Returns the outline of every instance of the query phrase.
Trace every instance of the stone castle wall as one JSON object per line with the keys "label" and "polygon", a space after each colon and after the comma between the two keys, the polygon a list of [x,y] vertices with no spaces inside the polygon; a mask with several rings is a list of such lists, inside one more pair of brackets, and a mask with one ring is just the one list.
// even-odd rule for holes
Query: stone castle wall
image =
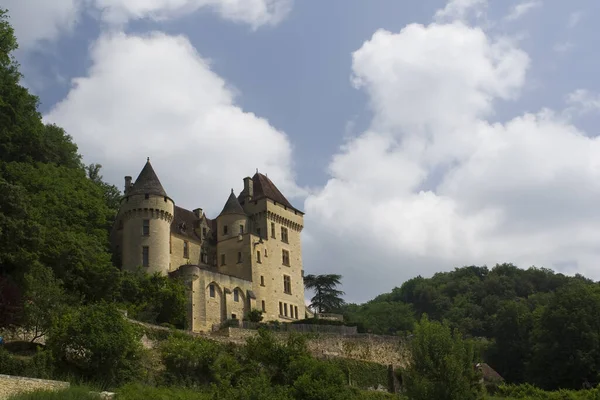
{"label": "stone castle wall", "polygon": [[47,390],[56,391],[66,389],[70,387],[70,383],[66,382],[29,378],[6,375],[0,375],[0,400],[7,399],[12,396],[21,393],[39,390]]}

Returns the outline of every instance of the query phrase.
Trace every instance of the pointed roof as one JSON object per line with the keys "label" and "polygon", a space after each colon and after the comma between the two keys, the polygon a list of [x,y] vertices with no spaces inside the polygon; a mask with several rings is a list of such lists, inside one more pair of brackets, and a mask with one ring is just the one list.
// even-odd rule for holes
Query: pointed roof
{"label": "pointed roof", "polygon": [[143,194],[150,194],[162,196],[166,197],[167,195],[150,163],[149,158],[148,158],[146,163],[136,180],[130,191],[126,195]]}
{"label": "pointed roof", "polygon": [[291,208],[296,209],[285,197],[279,190],[275,185],[267,176],[257,172],[252,178],[253,182],[253,200],[257,200],[261,198],[265,197],[283,205]]}
{"label": "pointed roof", "polygon": [[237,214],[246,215],[243,209],[234,193],[233,188],[229,197],[223,209],[219,215],[220,216],[226,214]]}

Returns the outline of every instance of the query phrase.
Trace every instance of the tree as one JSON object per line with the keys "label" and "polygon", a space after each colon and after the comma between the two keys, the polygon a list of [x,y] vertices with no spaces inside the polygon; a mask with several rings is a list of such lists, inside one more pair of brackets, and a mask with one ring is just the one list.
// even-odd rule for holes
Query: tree
{"label": "tree", "polygon": [[24,317],[23,326],[33,335],[31,341],[34,342],[38,339],[46,335],[51,327],[52,322],[52,318],[58,314],[64,305],[65,297],[61,282],[56,279],[51,269],[40,264],[36,263],[24,277],[25,288],[24,305]]}
{"label": "tree", "polygon": [[314,291],[315,295],[311,299],[311,303],[309,307],[315,310],[319,313],[324,313],[336,311],[342,308],[345,303],[341,296],[345,294],[344,292],[336,289],[337,285],[341,285],[341,280],[342,276],[337,274],[319,275],[311,275],[304,276],[304,283],[306,288]]}
{"label": "tree", "polygon": [[475,368],[473,347],[469,342],[465,341],[457,330],[453,332],[448,324],[429,320],[426,313],[416,326],[415,335],[410,343],[411,361],[403,376],[408,397],[413,400],[474,400],[483,398],[483,388],[480,382],[480,378]]}

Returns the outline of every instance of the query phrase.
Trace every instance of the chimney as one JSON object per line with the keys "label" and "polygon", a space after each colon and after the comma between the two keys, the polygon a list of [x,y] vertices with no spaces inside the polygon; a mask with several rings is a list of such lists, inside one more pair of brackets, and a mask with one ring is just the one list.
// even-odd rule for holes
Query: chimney
{"label": "chimney", "polygon": [[132,185],[132,177],[130,176],[125,176],[125,185],[124,194],[126,195],[131,187]]}
{"label": "chimney", "polygon": [[252,178],[249,177],[245,177],[247,178],[244,178],[244,191],[245,199],[250,200],[252,199],[253,195],[253,182]]}
{"label": "chimney", "polygon": [[196,216],[197,218],[201,218],[203,213],[203,209],[201,208],[197,208],[193,210],[193,212]]}

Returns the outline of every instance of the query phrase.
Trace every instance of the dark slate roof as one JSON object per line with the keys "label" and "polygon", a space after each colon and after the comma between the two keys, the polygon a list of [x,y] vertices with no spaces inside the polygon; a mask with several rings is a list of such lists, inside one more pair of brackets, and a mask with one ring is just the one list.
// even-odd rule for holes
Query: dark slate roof
{"label": "dark slate roof", "polygon": [[126,195],[141,194],[151,194],[166,197],[167,195],[159,180],[148,159],[146,163],[136,180],[131,189]]}
{"label": "dark slate roof", "polygon": [[174,216],[173,220],[171,224],[171,233],[189,237],[194,240],[200,241],[201,239],[199,235],[197,235],[194,228],[197,227],[200,220],[193,212],[177,206],[174,206]]}
{"label": "dark slate roof", "polygon": [[245,213],[237,198],[234,193],[232,188],[231,193],[223,209],[219,215],[230,214],[238,214],[245,215]]}
{"label": "dark slate roof", "polygon": [[271,180],[265,175],[257,172],[252,178],[253,182],[253,195],[252,200],[258,200],[262,198],[267,198],[292,209],[297,210],[285,197],[279,190]]}

